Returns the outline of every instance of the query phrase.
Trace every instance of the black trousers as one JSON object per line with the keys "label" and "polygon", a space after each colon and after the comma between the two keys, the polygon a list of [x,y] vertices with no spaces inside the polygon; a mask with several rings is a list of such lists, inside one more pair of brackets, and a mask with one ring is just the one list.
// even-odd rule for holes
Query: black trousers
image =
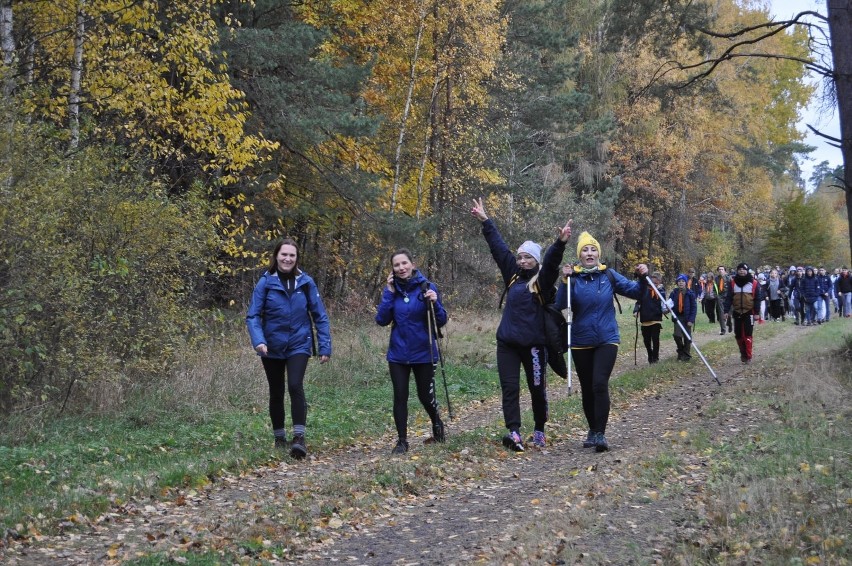
{"label": "black trousers", "polygon": [[[721,306],[717,298],[705,298],[703,302],[705,306],[704,312],[707,314],[708,320],[711,324],[716,322],[717,316],[721,323],[724,322],[721,310]],[[720,329],[725,328],[720,325]]]}
{"label": "black trousers", "polygon": [[773,319],[780,319],[784,314],[783,298],[778,299],[772,300],[769,301],[769,316]]}
{"label": "black trousers", "polygon": [[309,356],[305,354],[299,354],[286,359],[261,358],[269,386],[269,411],[273,430],[280,430],[285,428],[285,414],[284,403],[285,389],[290,388],[291,412],[293,425],[306,425],[307,406],[303,383]]}
{"label": "black trousers", "polygon": [[608,422],[610,407],[610,400],[608,384],[617,357],[618,345],[614,344],[606,344],[592,348],[572,349],[572,356],[581,386],[583,410],[591,431],[604,433]]}
{"label": "black trousers", "polygon": [[649,363],[655,363],[659,361],[660,335],[662,326],[660,322],[654,324],[641,326],[641,332],[643,340],[648,356]]}
{"label": "black trousers", "polygon": [[434,365],[430,363],[416,364],[402,364],[389,362],[389,371],[393,389],[393,416],[399,439],[407,440],[407,424],[410,375],[413,371],[418,398],[433,423],[438,419],[438,405],[435,392],[434,373]]}
{"label": "black trousers", "polygon": [[526,376],[527,384],[531,397],[535,426],[535,430],[544,431],[544,426],[548,419],[548,407],[546,373],[547,364],[546,351],[544,345],[517,347],[498,341],[497,346],[497,361],[502,397],[502,404],[505,426],[511,431],[519,431],[522,423],[520,405],[520,370],[522,366]]}

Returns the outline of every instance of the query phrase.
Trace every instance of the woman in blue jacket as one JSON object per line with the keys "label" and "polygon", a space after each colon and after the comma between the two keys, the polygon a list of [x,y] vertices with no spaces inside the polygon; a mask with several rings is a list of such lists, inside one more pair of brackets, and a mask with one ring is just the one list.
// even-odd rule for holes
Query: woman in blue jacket
{"label": "woman in blue jacket", "polygon": [[525,450],[520,431],[521,423],[520,398],[520,370],[523,366],[531,397],[534,420],[533,445],[541,449],[546,446],[544,428],[548,418],[548,405],[546,387],[546,369],[548,364],[545,333],[544,304],[549,302],[559,275],[559,269],[565,245],[571,233],[570,220],[560,231],[559,237],[548,249],[542,263],[541,258],[541,246],[531,241],[525,241],[515,253],[508,247],[493,222],[486,214],[481,198],[473,201],[471,212],[482,224],[482,231],[506,286],[506,305],[496,333],[497,343],[497,365],[501,388],[504,420],[508,433],[503,438],[503,444],[512,451],[521,452]]}
{"label": "woman in blue jacket", "polygon": [[[284,401],[285,385],[290,391],[293,439],[289,446],[291,457],[298,459],[306,457],[305,431],[307,408],[303,383],[309,357],[318,350],[321,364],[329,361],[332,351],[329,320],[315,282],[298,267],[298,250],[295,240],[285,239],[276,244],[268,266],[255,287],[246,317],[246,322],[253,347],[261,358],[269,386],[269,409],[276,449],[287,450]],[[314,343],[314,327],[316,331],[318,345]]]}
{"label": "woman in blue jacket", "polygon": [[634,299],[639,299],[646,284],[647,264],[638,264],[635,269],[640,276],[639,282],[629,280],[622,275],[600,263],[600,244],[587,232],[583,232],[578,239],[577,250],[579,265],[575,266],[568,282],[563,281],[558,291],[556,303],[559,308],[567,307],[567,284],[571,285],[571,307],[573,316],[571,328],[571,355],[581,385],[582,405],[589,428],[583,447],[595,447],[598,453],[609,449],[605,434],[610,409],[609,380],[616,360],[620,338],[613,302],[615,293]]}
{"label": "woman in blue jacket", "polygon": [[[425,278],[417,269],[408,250],[400,248],[391,255],[392,272],[388,276],[375,319],[380,326],[392,325],[387,357],[393,390],[393,414],[398,440],[391,454],[405,454],[408,450],[407,427],[409,387],[410,376],[413,371],[419,400],[428,414],[432,423],[433,441],[445,442],[445,429],[439,413],[434,377],[435,363],[438,358],[436,329],[430,325],[436,324],[439,329],[447,323],[447,313],[440,300],[436,286]],[[430,323],[429,318],[434,308],[435,321]]]}

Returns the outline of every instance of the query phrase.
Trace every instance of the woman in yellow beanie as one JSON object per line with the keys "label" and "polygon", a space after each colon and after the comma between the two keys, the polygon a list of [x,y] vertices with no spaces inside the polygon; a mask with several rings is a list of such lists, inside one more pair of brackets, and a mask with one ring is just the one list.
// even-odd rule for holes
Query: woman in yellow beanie
{"label": "woman in yellow beanie", "polygon": [[638,264],[634,270],[640,277],[638,282],[629,280],[619,273],[600,263],[600,243],[586,231],[579,235],[577,246],[579,264],[567,272],[570,277],[564,277],[555,301],[559,308],[567,308],[567,284],[571,284],[571,307],[573,316],[571,327],[571,354],[581,387],[582,405],[589,428],[583,447],[595,447],[598,453],[609,449],[605,434],[610,409],[609,380],[616,360],[620,338],[613,300],[615,293],[634,299],[639,299],[647,285],[644,279],[649,270],[646,264]]}
{"label": "woman in yellow beanie", "polygon": [[[520,371],[523,366],[531,397],[535,428],[532,437],[532,443],[540,449],[546,446],[544,428],[548,418],[548,406],[546,386],[547,353],[544,326],[544,309],[542,302],[550,302],[552,291],[559,277],[559,268],[567,241],[571,234],[570,221],[561,229],[558,237],[541,259],[541,245],[527,240],[514,253],[506,244],[492,220],[488,218],[481,198],[473,201],[471,212],[482,224],[482,231],[507,288],[505,308],[497,331],[497,364],[502,396],[502,406],[507,433],[502,440],[505,447],[522,453],[525,449],[521,435],[520,384]],[[538,290],[544,293],[550,290],[550,296],[540,300]]]}

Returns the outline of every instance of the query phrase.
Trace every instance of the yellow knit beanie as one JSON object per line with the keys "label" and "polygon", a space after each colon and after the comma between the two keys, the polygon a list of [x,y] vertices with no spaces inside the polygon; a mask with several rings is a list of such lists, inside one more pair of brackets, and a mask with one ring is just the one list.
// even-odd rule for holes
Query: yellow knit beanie
{"label": "yellow knit beanie", "polygon": [[596,247],[599,253],[601,252],[601,247],[599,243],[592,235],[585,231],[580,234],[578,239],[577,248],[577,255],[579,259],[581,251],[585,246],[591,245]]}

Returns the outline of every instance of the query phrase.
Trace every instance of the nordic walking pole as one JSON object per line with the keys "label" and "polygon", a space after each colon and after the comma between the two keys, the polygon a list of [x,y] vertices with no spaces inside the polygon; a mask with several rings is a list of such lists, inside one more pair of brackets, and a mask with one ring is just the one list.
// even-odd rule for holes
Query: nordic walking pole
{"label": "nordic walking pole", "polygon": [[[716,374],[700,350],[694,342],[691,336],[673,310],[666,304],[665,300],[661,297],[661,301],[664,307],[664,311],[667,310],[678,325],[697,353],[710,372],[717,384],[721,386],[721,383]],[[648,284],[651,288],[655,288],[653,283],[650,278],[646,274],[645,278]]]}
{"label": "nordic walking pole", "polygon": [[[430,348],[430,354],[433,360],[433,375],[437,367],[437,363],[434,357],[433,343],[438,351],[438,359],[440,363],[441,372],[447,405],[448,414],[451,421],[454,417],[449,396],[447,382],[444,367],[444,362],[440,346],[437,341],[437,320],[435,314],[434,303],[426,298],[429,307],[427,314],[427,319]],[[424,281],[421,285],[421,291],[425,292],[429,290],[429,285],[428,281]],[[435,337],[433,340],[433,328],[435,332]]]}
{"label": "nordic walking pole", "polygon": [[639,317],[637,312],[634,318],[635,318],[635,328],[634,351],[634,366],[638,366],[638,356],[637,352],[638,348],[639,324]]}
{"label": "nordic walking pole", "polygon": [[567,375],[568,395],[572,395],[572,375],[571,366],[572,362],[571,343],[572,319],[573,318],[571,302],[571,280],[569,275],[566,283],[567,285],[566,291],[567,295],[567,306],[563,313],[564,318],[566,319],[567,327]]}

